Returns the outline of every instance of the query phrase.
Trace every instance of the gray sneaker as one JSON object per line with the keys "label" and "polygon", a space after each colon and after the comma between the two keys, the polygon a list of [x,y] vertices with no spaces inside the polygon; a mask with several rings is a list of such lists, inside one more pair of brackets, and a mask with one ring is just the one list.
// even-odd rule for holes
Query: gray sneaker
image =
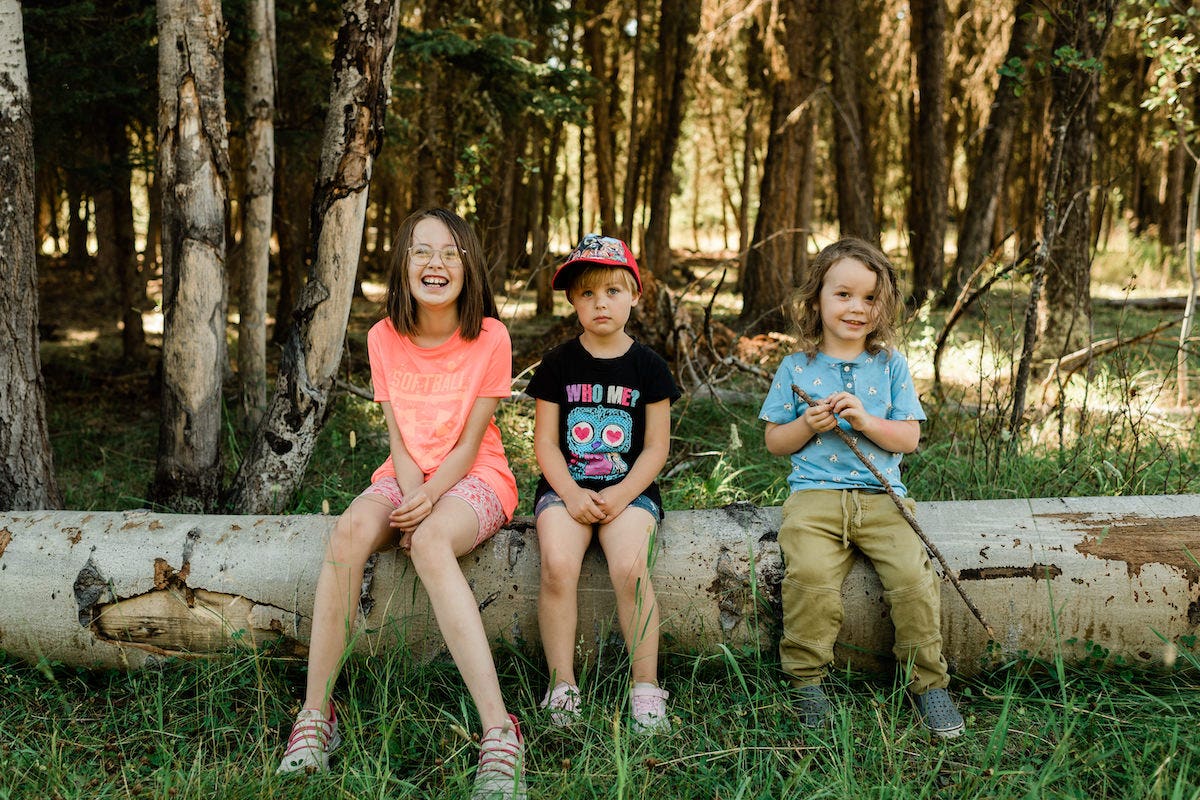
{"label": "gray sneaker", "polygon": [[955,738],[965,731],[965,723],[946,689],[937,688],[929,690],[922,694],[913,696],[914,704],[920,721],[933,735],[945,738]]}
{"label": "gray sneaker", "polygon": [[830,723],[832,712],[832,707],[821,685],[806,685],[793,688],[791,693],[793,705],[801,723],[807,727],[814,728],[822,727]]}

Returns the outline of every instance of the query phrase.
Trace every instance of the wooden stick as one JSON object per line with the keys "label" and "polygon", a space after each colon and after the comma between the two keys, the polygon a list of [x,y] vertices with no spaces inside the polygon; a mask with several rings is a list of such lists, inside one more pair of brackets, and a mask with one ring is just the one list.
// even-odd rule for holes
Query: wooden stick
{"label": "wooden stick", "polygon": [[[921,540],[927,550],[937,561],[941,567],[943,576],[949,580],[977,620],[983,625],[989,636],[994,640],[996,636],[993,628],[986,620],[977,606],[970,598],[941,553],[924,532],[914,516],[903,503],[903,499],[897,494],[888,481],[840,426],[835,425],[834,432],[852,451],[876,478],[896,505],[901,514]],[[815,405],[815,401],[803,390],[793,383],[791,389],[802,401],[811,406]]]}

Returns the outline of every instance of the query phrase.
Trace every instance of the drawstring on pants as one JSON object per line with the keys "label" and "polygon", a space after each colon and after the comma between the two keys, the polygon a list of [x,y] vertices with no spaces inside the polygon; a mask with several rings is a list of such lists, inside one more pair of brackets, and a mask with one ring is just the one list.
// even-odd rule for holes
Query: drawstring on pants
{"label": "drawstring on pants", "polygon": [[[859,495],[859,490],[855,489],[841,490],[842,530],[842,542],[845,549],[850,547],[849,535],[851,526],[856,530],[861,526],[863,513]],[[847,499],[849,495],[854,505],[854,512],[852,518],[847,507]]]}

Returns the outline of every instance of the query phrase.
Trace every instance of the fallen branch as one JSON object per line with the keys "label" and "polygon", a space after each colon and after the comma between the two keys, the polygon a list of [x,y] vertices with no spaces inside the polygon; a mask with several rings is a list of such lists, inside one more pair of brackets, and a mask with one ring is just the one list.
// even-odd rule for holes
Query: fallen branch
{"label": "fallen branch", "polygon": [[1052,401],[1046,397],[1059,373],[1065,373],[1064,381],[1099,357],[1126,346],[1155,337],[1164,330],[1179,323],[1181,318],[1165,320],[1153,328],[1135,336],[1127,338],[1115,337],[1096,341],[1083,348],[1062,357],[1052,364],[1046,377],[1041,384],[1043,406],[1051,405]]}
{"label": "fallen branch", "polygon": [[[996,639],[995,632],[960,583],[956,575],[938,549],[926,535],[917,521],[887,480],[840,426],[835,426],[833,430],[877,479],[898,508],[901,514],[921,540],[927,550],[937,561],[941,567],[943,575],[949,580],[974,616],[986,630],[990,638]],[[816,403],[811,396],[793,383],[791,389],[802,401],[811,406]]]}

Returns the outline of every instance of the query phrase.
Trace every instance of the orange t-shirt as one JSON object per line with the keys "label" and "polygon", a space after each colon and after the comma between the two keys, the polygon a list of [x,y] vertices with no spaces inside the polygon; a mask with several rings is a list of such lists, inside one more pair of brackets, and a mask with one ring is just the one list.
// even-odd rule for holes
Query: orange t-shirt
{"label": "orange t-shirt", "polygon": [[[478,397],[502,398],[510,395],[512,362],[511,342],[505,326],[497,319],[485,317],[479,338],[466,342],[457,331],[445,342],[433,348],[420,348],[398,333],[387,317],[372,326],[367,338],[375,401],[389,403],[407,451],[428,479],[458,442],[473,404]],[[493,418],[483,436],[475,462],[468,473],[485,481],[495,492],[510,519],[517,505],[517,487],[503,448],[500,434]],[[391,455],[375,472],[371,481],[396,476]]]}

